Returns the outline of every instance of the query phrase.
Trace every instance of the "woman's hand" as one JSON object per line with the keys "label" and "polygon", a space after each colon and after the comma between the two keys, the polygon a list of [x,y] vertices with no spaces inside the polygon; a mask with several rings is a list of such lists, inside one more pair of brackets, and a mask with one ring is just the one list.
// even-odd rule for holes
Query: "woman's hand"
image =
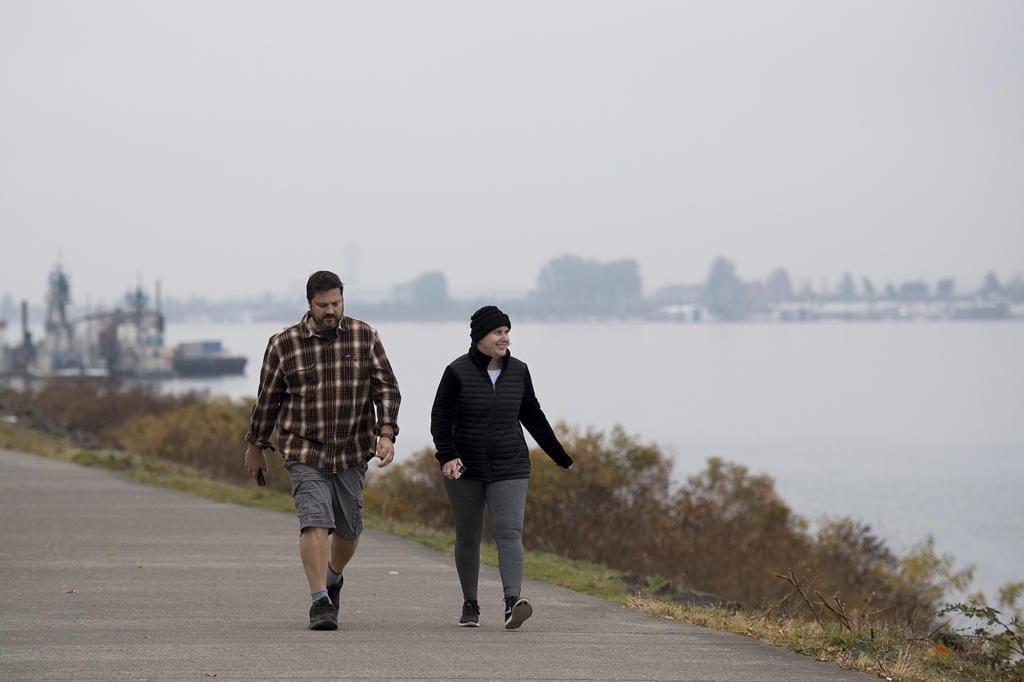
{"label": "woman's hand", "polygon": [[444,463],[442,467],[442,474],[444,478],[455,480],[461,477],[465,469],[460,458],[457,458]]}

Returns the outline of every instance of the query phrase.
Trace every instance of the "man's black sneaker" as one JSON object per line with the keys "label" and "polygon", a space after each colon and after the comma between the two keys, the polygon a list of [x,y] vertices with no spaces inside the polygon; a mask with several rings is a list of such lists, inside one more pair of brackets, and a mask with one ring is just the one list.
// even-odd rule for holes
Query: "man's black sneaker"
{"label": "man's black sneaker", "polygon": [[464,602],[462,609],[462,615],[458,625],[465,627],[479,627],[479,619],[480,609],[477,600],[468,600]]}
{"label": "man's black sneaker", "polygon": [[323,597],[312,603],[310,610],[310,618],[309,629],[316,630],[334,630],[338,628],[338,624],[336,612],[334,606],[328,597]]}
{"label": "man's black sneaker", "polygon": [[333,606],[336,618],[339,612],[340,604],[340,592],[344,582],[343,575],[337,585],[328,585],[326,589]]}
{"label": "man's black sneaker", "polygon": [[517,629],[532,615],[533,609],[531,604],[528,599],[515,596],[505,598],[506,605],[505,614],[505,629]]}

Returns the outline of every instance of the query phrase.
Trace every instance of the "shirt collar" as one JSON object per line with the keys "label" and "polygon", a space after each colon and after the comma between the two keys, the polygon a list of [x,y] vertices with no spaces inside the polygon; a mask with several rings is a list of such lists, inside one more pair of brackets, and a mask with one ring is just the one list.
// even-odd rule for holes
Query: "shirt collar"
{"label": "shirt collar", "polygon": [[[301,323],[302,334],[304,338],[311,338],[317,335],[312,326],[312,315],[308,310],[303,316]],[[348,317],[343,314],[337,326],[339,333],[347,330],[348,326]]]}
{"label": "shirt collar", "polygon": [[[490,364],[491,357],[483,353],[477,349],[475,343],[469,347],[469,357],[474,364],[480,368],[486,370]],[[506,353],[502,358],[502,370],[507,366],[510,356],[511,356],[510,351],[506,351]]]}

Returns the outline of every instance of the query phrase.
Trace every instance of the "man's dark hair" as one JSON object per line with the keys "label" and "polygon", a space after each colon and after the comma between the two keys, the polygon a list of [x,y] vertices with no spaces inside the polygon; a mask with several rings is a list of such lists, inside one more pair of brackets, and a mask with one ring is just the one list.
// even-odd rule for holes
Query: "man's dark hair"
{"label": "man's dark hair", "polygon": [[333,272],[321,270],[313,273],[308,278],[306,286],[307,302],[311,302],[313,297],[318,293],[329,291],[336,288],[343,294],[344,286],[339,277]]}

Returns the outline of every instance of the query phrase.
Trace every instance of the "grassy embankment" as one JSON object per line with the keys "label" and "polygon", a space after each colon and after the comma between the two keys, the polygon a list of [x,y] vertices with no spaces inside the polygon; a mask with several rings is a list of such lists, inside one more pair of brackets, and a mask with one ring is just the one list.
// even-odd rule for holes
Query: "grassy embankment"
{"label": "grassy embankment", "polygon": [[[1002,631],[990,621],[980,637],[951,632],[940,613],[946,594],[966,587],[970,570],[954,571],[951,557],[937,556],[927,540],[905,557],[895,556],[869,529],[848,519],[828,520],[816,534],[775,495],[771,479],[716,459],[678,490],[669,485],[671,466],[657,450],[622,433],[575,432],[561,426],[561,436],[580,465],[567,476],[538,454],[527,513],[527,576],[664,617],[748,636],[846,667],[900,680],[1021,680],[1023,667],[1013,659],[1021,644],[1019,623]],[[18,423],[0,423],[0,447],[118,471],[147,484],[168,487],[221,501],[289,512],[293,509],[283,475],[272,477],[270,489],[255,488],[241,473],[239,437],[250,405],[195,396],[167,399],[145,393],[67,386],[29,396],[0,395],[0,408],[20,415]],[[447,504],[430,451],[422,451],[386,475],[372,474],[366,493],[367,527],[405,537],[450,554],[453,541]],[[1014,612],[1020,586],[1008,586],[1004,608]],[[496,564],[494,547],[486,545],[483,560]]]}

